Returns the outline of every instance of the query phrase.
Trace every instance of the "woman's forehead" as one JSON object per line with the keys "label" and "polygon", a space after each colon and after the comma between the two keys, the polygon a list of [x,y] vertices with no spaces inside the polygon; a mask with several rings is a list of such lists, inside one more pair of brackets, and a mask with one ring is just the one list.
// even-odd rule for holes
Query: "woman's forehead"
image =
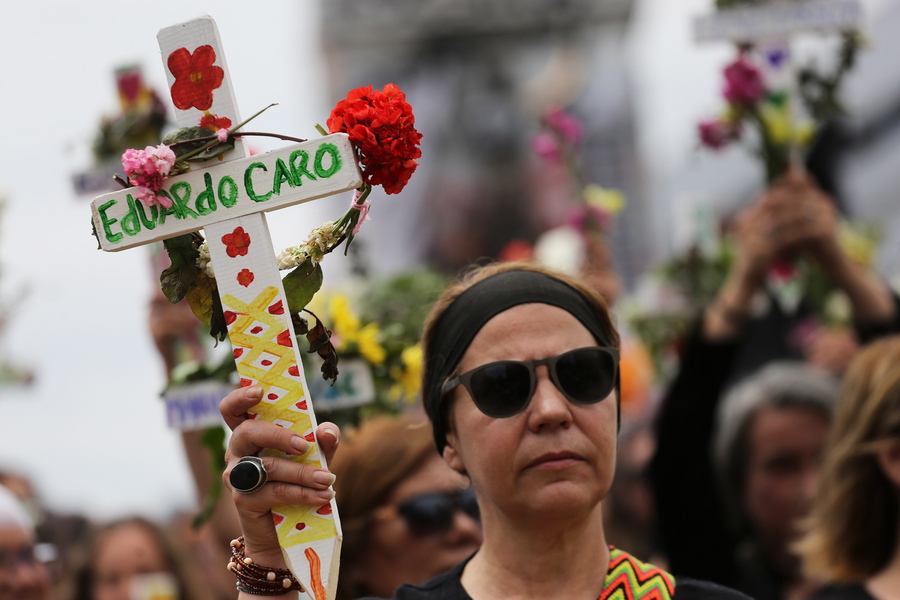
{"label": "woman's forehead", "polygon": [[582,347],[596,344],[593,335],[576,317],[562,308],[540,303],[530,303],[515,306],[494,316],[478,332],[469,346],[461,362],[465,363],[471,355],[484,355],[494,360],[508,359],[523,360],[537,357],[526,354],[559,353],[568,349]]}

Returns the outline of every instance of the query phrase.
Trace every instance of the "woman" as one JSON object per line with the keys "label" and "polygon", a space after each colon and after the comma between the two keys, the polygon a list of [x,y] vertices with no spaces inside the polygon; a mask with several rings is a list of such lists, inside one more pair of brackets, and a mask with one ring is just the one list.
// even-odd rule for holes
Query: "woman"
{"label": "woman", "polygon": [[197,565],[190,555],[182,553],[178,544],[170,539],[167,533],[150,521],[140,517],[133,517],[111,523],[100,530],[85,555],[83,563],[75,569],[71,584],[72,589],[63,596],[75,600],[134,600],[138,599],[209,600],[213,597],[206,584],[198,575]]}
{"label": "woman", "polygon": [[825,579],[830,585],[812,597],[816,600],[891,600],[900,594],[900,337],[891,337],[873,343],[865,348],[851,364],[844,381],[820,484],[820,491],[807,524],[807,533],[799,545],[809,576]]}
{"label": "woman", "polygon": [[[527,263],[506,263],[475,270],[463,281],[447,290],[433,307],[424,332],[425,363],[423,398],[438,449],[448,466],[470,479],[481,511],[484,539],[481,550],[443,575],[419,586],[405,585],[396,590],[394,598],[603,598],[612,597],[743,598],[741,594],[710,584],[674,578],[658,568],[638,562],[605,544],[601,503],[612,483],[616,453],[618,336],[602,297],[579,281]],[[277,503],[329,497],[305,472],[284,485],[247,494],[232,494],[242,519],[246,553],[258,564],[277,567],[280,556],[267,507]],[[229,445],[229,460],[248,454],[261,447],[290,448],[289,435],[268,423],[239,423]],[[238,390],[222,401],[223,414],[233,422],[248,406],[247,392]],[[320,442],[331,449],[337,436],[320,428]],[[280,466],[265,458],[267,468]]]}
{"label": "woman", "polygon": [[335,487],[343,532],[342,569],[337,592],[338,600],[350,600],[363,596],[388,596],[402,583],[422,583],[447,570],[477,550],[482,538],[474,494],[463,476],[449,468],[435,451],[428,425],[405,417],[376,416],[363,422],[359,429],[350,432],[333,461],[328,464],[336,477]]}

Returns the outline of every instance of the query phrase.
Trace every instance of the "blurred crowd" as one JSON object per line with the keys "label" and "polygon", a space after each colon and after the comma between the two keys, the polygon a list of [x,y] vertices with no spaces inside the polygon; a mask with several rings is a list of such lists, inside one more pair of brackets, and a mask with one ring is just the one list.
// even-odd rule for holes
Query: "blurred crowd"
{"label": "blurred crowd", "polygon": [[[621,386],[636,386],[653,399],[622,410],[615,483],[602,505],[609,542],[643,560],[665,566],[671,573],[721,583],[760,600],[851,598],[900,598],[900,336],[900,299],[879,275],[847,254],[838,237],[838,212],[831,198],[804,172],[792,168],[731,220],[726,228],[737,249],[723,285],[697,315],[681,343],[674,376],[665,381],[634,381],[653,375],[639,370],[622,374]],[[158,524],[140,516],[100,524],[79,516],[55,514],[42,506],[26,474],[0,470],[0,600],[224,600],[236,598],[233,575],[226,570],[229,541],[240,534],[233,505],[221,498],[209,520],[195,528],[186,514]],[[331,466],[344,534],[338,597],[389,596],[399,584],[424,582],[468,558],[482,543],[479,508],[463,474],[451,469],[436,451],[421,409],[413,404],[400,415],[374,415],[345,430]],[[786,311],[767,288],[767,276],[776,261],[799,256],[819,267],[847,299],[852,313],[850,324],[807,330],[798,342],[797,326],[810,312],[802,297],[796,310]],[[188,330],[182,309],[155,302],[151,330],[169,372],[176,367],[171,341]],[[614,306],[622,286],[606,248],[597,239],[582,274]],[[208,455],[196,432],[184,432],[185,454],[202,498],[213,484]]]}

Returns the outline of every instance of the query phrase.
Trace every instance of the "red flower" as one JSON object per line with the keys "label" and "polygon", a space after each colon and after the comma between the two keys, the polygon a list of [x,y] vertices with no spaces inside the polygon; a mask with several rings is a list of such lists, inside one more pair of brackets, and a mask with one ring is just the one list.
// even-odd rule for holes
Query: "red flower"
{"label": "red flower", "polygon": [[244,287],[248,287],[252,283],[255,278],[253,272],[245,268],[240,271],[237,276],[237,282]]}
{"label": "red flower", "polygon": [[343,132],[347,133],[359,152],[364,169],[363,176],[368,185],[382,185],[387,194],[398,194],[406,184],[418,165],[415,159],[422,157],[419,145],[422,136],[414,127],[415,120],[411,107],[405,100],[405,95],[395,84],[387,84],[383,91],[373,90],[371,86],[358,88],[349,92],[346,98],[338,103],[327,122],[328,127],[331,133]]}
{"label": "red flower", "polygon": [[222,237],[222,243],[226,245],[226,252],[229,257],[246,256],[248,252],[251,241],[250,235],[244,231],[242,227],[237,227],[231,234],[227,234]]}
{"label": "red flower", "polygon": [[213,64],[216,58],[215,52],[211,46],[204,45],[197,48],[192,54],[185,48],[179,48],[170,54],[167,61],[167,65],[175,80],[171,88],[171,96],[177,109],[186,110],[193,107],[205,112],[212,106],[214,90],[221,86],[224,76],[224,70],[220,67]]}
{"label": "red flower", "polygon": [[737,60],[726,67],[724,71],[725,83],[722,93],[726,100],[733,104],[749,106],[753,104],[764,97],[766,92],[761,72],[746,56],[741,55]]}
{"label": "red flower", "polygon": [[213,132],[216,132],[221,129],[229,130],[232,125],[232,121],[226,117],[219,117],[213,114],[205,114],[201,119],[199,123],[199,127],[207,129]]}
{"label": "red flower", "polygon": [[734,124],[727,121],[719,120],[707,120],[698,124],[698,131],[701,143],[705,146],[712,149],[721,149],[730,142],[740,137],[740,129],[739,124]]}

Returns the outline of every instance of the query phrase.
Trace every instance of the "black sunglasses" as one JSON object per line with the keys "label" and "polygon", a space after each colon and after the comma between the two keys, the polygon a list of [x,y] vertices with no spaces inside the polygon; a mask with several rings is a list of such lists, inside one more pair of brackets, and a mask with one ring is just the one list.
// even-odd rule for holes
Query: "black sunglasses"
{"label": "black sunglasses", "polygon": [[605,399],[612,391],[616,383],[619,357],[618,348],[594,346],[572,350],[554,357],[528,361],[501,361],[485,364],[449,380],[443,387],[444,394],[461,385],[468,391],[476,406],[486,415],[495,418],[510,417],[524,410],[528,405],[535,391],[537,379],[535,370],[538,365],[547,365],[551,380],[560,392],[570,401],[577,404],[593,404]]}
{"label": "black sunglasses", "polygon": [[460,491],[440,491],[430,492],[414,496],[396,505],[385,506],[381,509],[388,509],[403,518],[411,533],[417,537],[427,537],[447,532],[452,528],[455,514],[458,509],[473,519],[479,520],[480,515],[475,493],[471,487]]}

